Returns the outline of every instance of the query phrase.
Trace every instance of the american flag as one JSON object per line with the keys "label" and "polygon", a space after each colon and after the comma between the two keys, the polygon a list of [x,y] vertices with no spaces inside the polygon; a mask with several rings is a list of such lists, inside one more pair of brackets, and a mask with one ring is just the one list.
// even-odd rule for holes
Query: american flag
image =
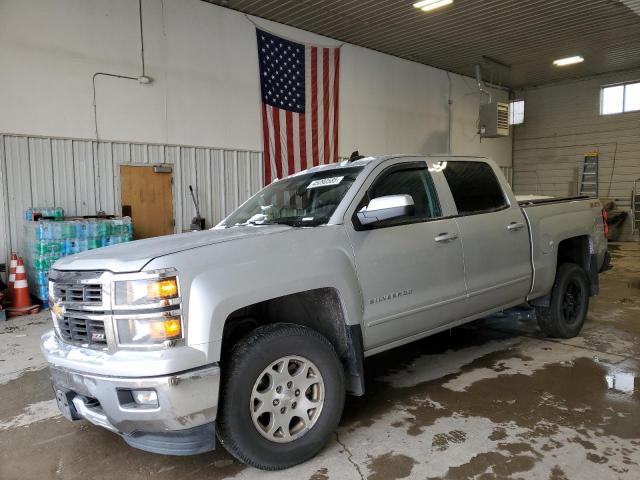
{"label": "american flag", "polygon": [[264,157],[265,184],[310,167],[338,161],[338,111],[340,48],[307,45],[290,41],[261,30],[257,29],[257,38],[261,91],[261,103]]}

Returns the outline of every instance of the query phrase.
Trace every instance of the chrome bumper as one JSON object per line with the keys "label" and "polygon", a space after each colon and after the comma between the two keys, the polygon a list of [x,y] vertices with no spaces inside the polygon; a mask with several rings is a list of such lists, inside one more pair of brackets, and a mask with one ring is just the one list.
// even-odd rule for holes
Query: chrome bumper
{"label": "chrome bumper", "polygon": [[[71,392],[73,405],[78,415],[92,423],[120,434],[132,434],[136,432],[163,432],[188,429],[213,422],[216,418],[220,371],[216,364],[198,369],[167,376],[135,378],[109,377],[85,374],[58,367],[50,366],[51,377],[54,391]],[[119,391],[130,391],[136,389],[154,389],[158,394],[158,407],[145,408],[122,402],[118,395]]]}
{"label": "chrome bumper", "polygon": [[[220,370],[217,364],[168,376],[137,378],[108,377],[86,374],[59,367],[50,366],[52,385],[59,404],[69,402],[70,410],[61,408],[63,414],[68,413],[72,420],[83,418],[95,425],[100,426],[120,435],[130,446],[155,453],[174,455],[191,455],[213,450],[215,446],[215,432],[214,421],[216,417],[220,377]],[[146,408],[122,402],[120,392],[134,389],[153,389],[158,393],[158,407]]]}

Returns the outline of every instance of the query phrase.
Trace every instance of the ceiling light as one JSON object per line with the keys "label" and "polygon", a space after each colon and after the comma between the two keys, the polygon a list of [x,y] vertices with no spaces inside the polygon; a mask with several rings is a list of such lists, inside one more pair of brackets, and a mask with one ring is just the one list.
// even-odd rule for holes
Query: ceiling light
{"label": "ceiling light", "polygon": [[453,0],[423,0],[413,4],[414,8],[419,8],[423,11],[430,11],[453,3]]}
{"label": "ceiling light", "polygon": [[553,63],[556,66],[563,66],[580,63],[584,61],[584,58],[580,56],[574,56],[570,57],[554,60]]}

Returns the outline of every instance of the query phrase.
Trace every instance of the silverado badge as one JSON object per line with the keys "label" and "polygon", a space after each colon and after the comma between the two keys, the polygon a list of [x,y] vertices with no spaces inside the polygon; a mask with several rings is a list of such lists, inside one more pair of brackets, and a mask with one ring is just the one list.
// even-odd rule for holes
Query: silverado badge
{"label": "silverado badge", "polygon": [[407,289],[405,290],[389,293],[388,294],[373,298],[369,300],[369,304],[373,304],[398,298],[404,296],[413,294],[413,289]]}

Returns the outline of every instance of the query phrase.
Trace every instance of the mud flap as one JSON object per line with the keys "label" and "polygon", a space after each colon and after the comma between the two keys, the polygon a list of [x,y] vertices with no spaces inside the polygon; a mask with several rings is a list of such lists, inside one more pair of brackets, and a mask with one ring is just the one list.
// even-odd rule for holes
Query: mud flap
{"label": "mud flap", "polygon": [[347,392],[352,395],[357,396],[363,396],[365,391],[364,370],[364,353],[362,333],[360,325],[347,325],[348,341],[347,340],[348,351],[348,367],[345,372],[347,374],[346,383]]}

